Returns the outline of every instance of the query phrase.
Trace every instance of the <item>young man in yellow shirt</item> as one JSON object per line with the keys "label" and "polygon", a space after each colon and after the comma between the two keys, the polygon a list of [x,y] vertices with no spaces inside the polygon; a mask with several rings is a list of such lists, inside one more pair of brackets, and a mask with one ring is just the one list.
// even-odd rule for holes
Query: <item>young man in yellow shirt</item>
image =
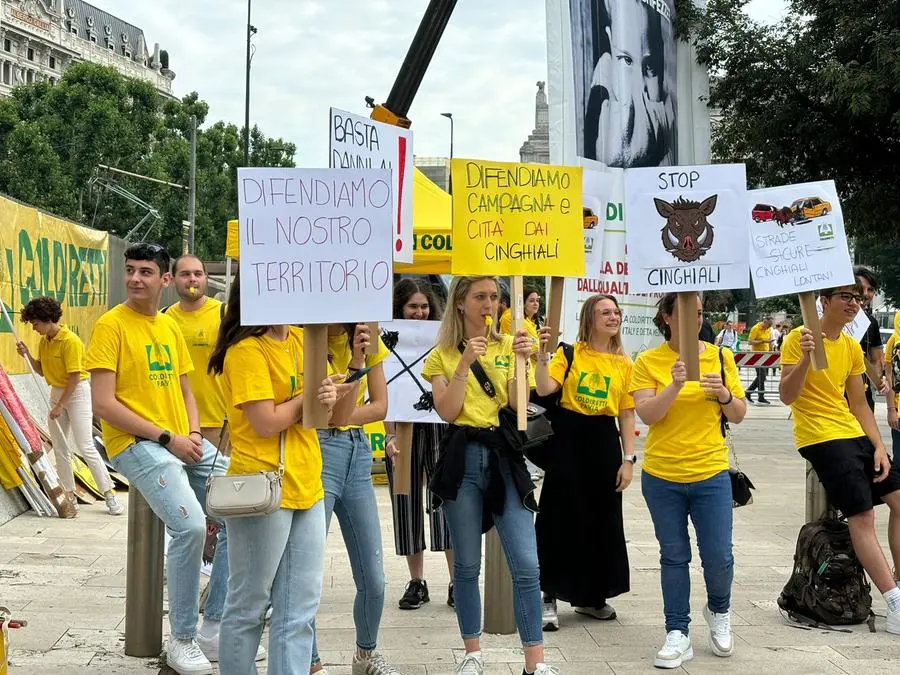
{"label": "young man in yellow shirt", "polygon": [[[170,282],[168,253],[158,244],[136,243],[125,250],[126,301],[105,313],[95,325],[84,364],[91,373],[93,412],[103,420],[103,437],[111,463],[140,492],[172,536],[168,550],[167,573],[171,635],[167,650],[167,665],[181,675],[212,674],[212,666],[196,641],[199,607],[199,578],[206,532],[205,499],[206,480],[211,473],[224,474],[226,461],[221,456],[216,460],[216,448],[201,436],[198,409],[186,375],[194,368],[184,339],[174,320],[158,311],[160,293]],[[227,580],[227,571],[214,569],[220,564],[228,566],[224,555],[214,566],[211,582]]]}
{"label": "young man in yellow shirt", "polygon": [[859,343],[841,329],[858,314],[862,298],[858,286],[847,286],[820,292],[823,309],[821,326],[828,367],[819,371],[811,369],[811,354],[814,349],[813,333],[804,326],[794,330],[784,339],[780,399],[793,410],[795,443],[801,455],[811,463],[824,487],[830,502],[847,517],[854,550],[867,573],[883,595],[888,606],[887,632],[900,635],[900,590],[876,537],[874,506],[885,502],[890,510],[889,541],[896,569],[900,567],[900,466],[888,456],[873,414],[867,403],[861,376],[865,371],[865,359]]}
{"label": "young man in yellow shirt", "polygon": [[[748,340],[751,346],[751,351],[758,352],[767,352],[771,351],[772,341],[772,320],[770,316],[765,316],[762,321],[754,325],[749,333]],[[765,385],[767,368],[756,368],[757,373],[756,377],[749,387],[745,391],[747,402],[752,404],[752,396],[751,392],[758,390],[758,403],[762,405],[769,405],[770,403],[765,396]]]}

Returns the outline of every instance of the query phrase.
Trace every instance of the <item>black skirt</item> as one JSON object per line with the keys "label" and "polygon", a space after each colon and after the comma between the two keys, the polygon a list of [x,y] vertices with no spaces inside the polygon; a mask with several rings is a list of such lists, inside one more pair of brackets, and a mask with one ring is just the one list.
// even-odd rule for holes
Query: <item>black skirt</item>
{"label": "black skirt", "polygon": [[630,573],[623,525],[622,494],[615,491],[617,473],[622,463],[621,443],[615,419],[606,415],[589,416],[562,409],[554,413],[553,462],[544,479],[536,525],[541,588],[544,593],[579,607],[602,607],[607,599],[630,591]]}

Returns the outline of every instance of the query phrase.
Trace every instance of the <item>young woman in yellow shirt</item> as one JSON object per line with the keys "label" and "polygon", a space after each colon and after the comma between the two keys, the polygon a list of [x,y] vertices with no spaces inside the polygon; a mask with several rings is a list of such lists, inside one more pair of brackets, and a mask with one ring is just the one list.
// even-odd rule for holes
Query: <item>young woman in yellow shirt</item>
{"label": "young woman in yellow shirt", "polygon": [[[481,570],[482,533],[496,525],[512,573],[515,616],[525,655],[525,672],[550,675],[559,671],[543,663],[544,657],[538,565],[533,520],[535,508],[534,489],[520,448],[511,448],[500,429],[500,409],[527,403],[516,401],[515,355],[530,356],[533,342],[524,329],[513,336],[500,336],[494,329],[500,290],[497,277],[455,277],[449,291],[449,299],[434,349],[428,355],[421,375],[431,383],[437,413],[451,425],[444,438],[431,486],[437,502],[442,503],[451,533],[454,551],[454,589],[457,617],[466,653],[455,672],[466,675],[482,675],[485,668],[480,646],[481,624],[481,602],[478,581]],[[471,367],[477,362],[488,379],[483,386]]]}
{"label": "young woman in yellow shirt", "polygon": [[[676,668],[694,656],[689,635],[690,613],[690,571],[691,549],[687,516],[694,523],[707,591],[703,614],[711,629],[710,648],[716,656],[729,657],[733,649],[730,610],[734,560],[732,553],[732,498],[728,452],[722,425],[723,416],[731,423],[740,423],[746,414],[746,404],[732,352],[700,341],[700,382],[688,381],[686,367],[679,353],[677,294],[671,292],[660,299],[654,323],[666,339],[663,344],[638,355],[630,382],[637,415],[649,426],[641,482],[660,548],[661,580],[667,637],[654,662],[658,668]],[[696,331],[702,322],[702,306],[697,296]]]}
{"label": "young woman in yellow shirt", "polygon": [[616,612],[606,601],[630,590],[629,566],[623,522],[622,493],[632,482],[634,462],[634,402],[629,390],[633,362],[623,351],[620,333],[622,314],[615,297],[600,294],[589,297],[582,306],[578,337],[574,345],[573,361],[570,365],[562,346],[552,358],[543,350],[550,338],[550,326],[540,329],[542,351],[537,355],[536,392],[543,397],[560,393],[558,408],[554,414],[554,435],[549,453],[552,463],[544,478],[536,529],[543,597],[543,630],[558,630],[557,598],[570,603],[577,613],[601,620],[616,619]]}
{"label": "young woman in yellow shirt", "polygon": [[355,387],[338,403],[336,380],[344,375],[332,375],[317,385],[315,393],[306,389],[303,374],[303,330],[286,325],[244,326],[240,324],[240,283],[236,277],[209,366],[210,372],[221,375],[226,397],[232,446],[229,474],[277,471],[282,447],[284,455],[281,508],[268,515],[226,519],[230,573],[219,641],[219,666],[221,675],[245,675],[253,671],[268,606],[272,606],[269,640],[269,672],[284,675],[307,675],[313,649],[313,620],[319,604],[323,581],[326,526],[321,453],[316,429],[305,429],[301,420],[305,395],[315,395],[322,404],[332,408],[332,421],[340,423],[349,417],[354,401]]}

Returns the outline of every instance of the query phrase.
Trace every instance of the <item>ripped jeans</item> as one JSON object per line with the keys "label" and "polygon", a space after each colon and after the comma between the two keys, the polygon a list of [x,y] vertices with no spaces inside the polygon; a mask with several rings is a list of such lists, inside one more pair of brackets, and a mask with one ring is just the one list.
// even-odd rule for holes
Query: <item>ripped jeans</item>
{"label": "ripped jeans", "polygon": [[[211,474],[220,475],[225,473],[228,459],[220,454],[216,460],[216,448],[207,441],[203,441],[203,456],[197,464],[186,465],[165,448],[153,441],[141,440],[110,459],[116,470],[123,474],[145,499],[153,511],[163,522],[172,538],[168,548],[167,563],[167,577],[170,627],[172,638],[189,639],[195,637],[199,616],[199,592],[202,557],[207,530],[204,509],[207,477]],[[227,584],[227,559],[225,555],[216,555],[210,586]],[[210,598],[220,598],[215,604],[224,602],[225,590],[210,587]],[[226,564],[224,569],[214,569]]]}

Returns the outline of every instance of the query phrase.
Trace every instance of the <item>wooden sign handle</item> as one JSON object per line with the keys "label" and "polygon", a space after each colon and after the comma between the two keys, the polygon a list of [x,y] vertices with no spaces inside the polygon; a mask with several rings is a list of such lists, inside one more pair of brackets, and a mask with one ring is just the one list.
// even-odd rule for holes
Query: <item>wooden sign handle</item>
{"label": "wooden sign handle", "polygon": [[303,421],[304,428],[327,428],[329,424],[329,410],[318,401],[316,394],[321,383],[327,375],[328,341],[327,324],[320,325],[304,325],[304,354],[303,358],[304,380]]}
{"label": "wooden sign handle", "polygon": [[558,345],[562,320],[563,300],[565,282],[565,278],[561,277],[552,277],[550,284],[549,304],[548,313],[548,324],[551,329],[550,338],[547,347],[547,351],[551,354],[555,353]]}
{"label": "wooden sign handle", "polygon": [[[517,415],[517,426],[520,431],[525,431],[527,427],[527,409],[528,395],[527,366],[527,357],[516,355],[515,371],[516,385]],[[524,281],[522,276],[512,276],[512,314],[513,318],[512,327],[514,335],[524,327]]]}
{"label": "wooden sign handle", "polygon": [[802,318],[804,326],[812,332],[815,344],[815,348],[811,355],[811,365],[814,370],[822,370],[827,369],[828,365],[827,357],[825,351],[820,322],[816,305],[816,298],[814,292],[803,292],[798,295]]}
{"label": "wooden sign handle", "polygon": [[688,381],[700,381],[699,339],[698,337],[699,331],[697,324],[697,292],[680,292],[677,297],[679,344],[679,357],[686,365]]}
{"label": "wooden sign handle", "polygon": [[379,343],[378,339],[379,333],[379,326],[378,322],[368,322],[367,325],[369,327],[370,335],[370,342],[365,351],[365,355],[377,355],[379,350]]}
{"label": "wooden sign handle", "polygon": [[395,427],[395,443],[399,453],[393,460],[393,493],[400,495],[409,495],[411,490],[412,442],[413,424],[406,422],[396,422]]}

